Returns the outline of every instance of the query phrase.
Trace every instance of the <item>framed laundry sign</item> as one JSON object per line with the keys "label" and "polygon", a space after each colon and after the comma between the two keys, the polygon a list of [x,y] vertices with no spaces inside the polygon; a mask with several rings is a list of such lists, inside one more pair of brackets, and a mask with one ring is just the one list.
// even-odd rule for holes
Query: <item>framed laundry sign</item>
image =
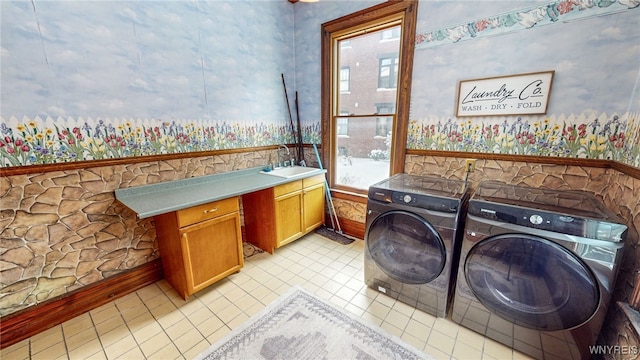
{"label": "framed laundry sign", "polygon": [[459,83],[456,116],[461,117],[490,116],[501,115],[546,114],[552,86],[554,71],[539,72],[460,81]]}

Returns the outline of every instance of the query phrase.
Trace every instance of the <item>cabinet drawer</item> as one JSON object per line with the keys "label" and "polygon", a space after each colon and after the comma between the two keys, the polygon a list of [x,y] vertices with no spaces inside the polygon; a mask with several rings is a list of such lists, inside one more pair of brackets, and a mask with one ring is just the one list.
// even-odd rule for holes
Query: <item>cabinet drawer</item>
{"label": "cabinet drawer", "polygon": [[227,199],[213,202],[196,206],[190,208],[177,211],[178,226],[182,227],[200,222],[205,220],[210,219],[239,210],[238,199],[237,197],[232,197]]}
{"label": "cabinet drawer", "polygon": [[303,181],[302,180],[298,180],[296,181],[295,181],[276,186],[274,188],[274,196],[276,197],[292,192],[302,189],[302,185]]}
{"label": "cabinet drawer", "polygon": [[324,183],[325,179],[325,175],[323,174],[319,174],[321,175],[317,175],[307,178],[303,179],[303,187],[305,188],[322,183]]}

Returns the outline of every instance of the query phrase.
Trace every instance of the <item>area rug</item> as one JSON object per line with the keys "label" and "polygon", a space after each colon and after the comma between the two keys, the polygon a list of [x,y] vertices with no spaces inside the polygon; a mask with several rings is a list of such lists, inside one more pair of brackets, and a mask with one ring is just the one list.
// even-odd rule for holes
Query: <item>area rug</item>
{"label": "area rug", "polygon": [[415,359],[430,359],[430,357],[377,326],[371,325],[351,314],[347,313],[316,297],[301,287],[296,286],[272,303],[197,356],[197,360],[232,359],[346,359],[371,360],[394,359],[400,360]]}
{"label": "area rug", "polygon": [[339,243],[343,245],[347,245],[352,243],[355,239],[346,236],[324,226],[321,226],[315,230],[315,233],[334,241]]}
{"label": "area rug", "polygon": [[265,252],[263,250],[252,244],[251,243],[243,242],[243,256],[245,259],[257,254]]}

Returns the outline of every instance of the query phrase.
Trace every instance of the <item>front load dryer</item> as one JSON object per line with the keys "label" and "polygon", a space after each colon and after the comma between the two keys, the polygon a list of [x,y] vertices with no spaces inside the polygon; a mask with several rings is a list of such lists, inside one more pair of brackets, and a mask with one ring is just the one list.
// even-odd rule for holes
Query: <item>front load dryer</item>
{"label": "front load dryer", "polygon": [[452,288],[451,269],[455,270],[456,247],[461,229],[461,217],[467,194],[465,182],[461,181],[404,174],[397,174],[370,187],[368,194],[367,216],[365,234],[364,276],[367,286],[409,305],[436,316],[445,317]]}
{"label": "front load dryer", "polygon": [[610,302],[616,277],[622,257],[627,227],[592,194],[578,191],[555,191],[490,182],[481,182],[469,201],[460,257],[457,282],[452,311],[453,321],[537,359],[590,359],[590,347],[595,345]]}

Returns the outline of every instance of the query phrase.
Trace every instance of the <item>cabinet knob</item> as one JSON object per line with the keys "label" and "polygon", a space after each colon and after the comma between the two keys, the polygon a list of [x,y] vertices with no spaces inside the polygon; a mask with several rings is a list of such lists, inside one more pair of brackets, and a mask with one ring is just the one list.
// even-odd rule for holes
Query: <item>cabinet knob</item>
{"label": "cabinet knob", "polygon": [[218,208],[214,208],[212,209],[208,209],[203,211],[204,214],[206,214],[218,211]]}

